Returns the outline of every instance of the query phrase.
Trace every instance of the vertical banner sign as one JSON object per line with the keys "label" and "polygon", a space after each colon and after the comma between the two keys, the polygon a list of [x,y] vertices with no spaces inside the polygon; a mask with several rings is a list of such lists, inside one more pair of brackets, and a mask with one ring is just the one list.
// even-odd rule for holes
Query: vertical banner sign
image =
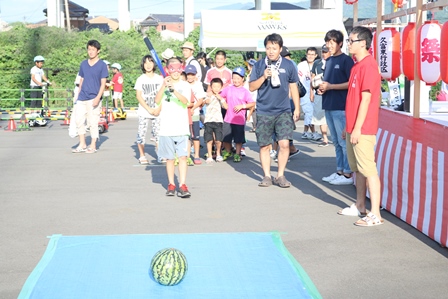
{"label": "vertical banner sign", "polygon": [[400,75],[400,35],[396,29],[392,28],[388,28],[379,33],[378,38],[379,43],[378,47],[378,51],[379,59],[378,61],[382,78],[393,81]]}

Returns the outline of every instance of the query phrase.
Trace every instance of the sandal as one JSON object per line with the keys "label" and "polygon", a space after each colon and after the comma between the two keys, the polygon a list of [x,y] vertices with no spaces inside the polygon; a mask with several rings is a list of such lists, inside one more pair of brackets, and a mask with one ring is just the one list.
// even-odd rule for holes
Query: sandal
{"label": "sandal", "polygon": [[272,181],[271,177],[267,176],[265,176],[262,181],[257,185],[260,187],[268,187],[272,185]]}
{"label": "sandal", "polygon": [[347,207],[338,211],[337,213],[338,215],[351,216],[356,216],[363,217],[367,216],[367,213],[365,212],[360,212],[357,208],[355,204],[353,204],[349,207]]}
{"label": "sandal", "polygon": [[72,153],[84,153],[86,152],[86,148],[82,148],[78,147],[76,149],[72,149]]}
{"label": "sandal", "polygon": [[279,177],[274,179],[274,183],[280,187],[283,188],[288,188],[292,185],[291,184],[290,182],[286,180],[285,176],[281,176]]}
{"label": "sandal", "polygon": [[147,157],[143,156],[138,159],[140,164],[143,165],[148,165],[149,163],[149,161],[145,158]]}
{"label": "sandal", "polygon": [[364,217],[356,222],[355,221],[354,225],[364,227],[368,227],[380,225],[384,223],[384,221],[383,219],[379,220],[377,216],[370,212],[369,212],[366,217]]}
{"label": "sandal", "polygon": [[97,150],[96,149],[88,148],[87,148],[85,152],[87,154],[93,154],[97,152]]}

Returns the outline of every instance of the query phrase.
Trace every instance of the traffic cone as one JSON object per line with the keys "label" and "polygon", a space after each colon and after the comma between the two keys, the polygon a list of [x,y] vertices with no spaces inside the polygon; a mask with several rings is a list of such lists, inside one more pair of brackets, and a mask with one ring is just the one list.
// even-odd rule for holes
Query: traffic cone
{"label": "traffic cone", "polygon": [[61,126],[66,126],[70,125],[70,118],[69,117],[65,117],[63,123],[62,122]]}
{"label": "traffic cone", "polygon": [[115,118],[111,109],[110,110],[108,114],[108,120],[109,124],[111,122],[116,122]]}
{"label": "traffic cone", "polygon": [[5,130],[8,131],[16,131],[17,129],[16,123],[15,122],[13,118],[11,117],[9,121],[8,126]]}
{"label": "traffic cone", "polygon": [[70,114],[69,110],[66,110],[65,115],[65,117],[63,123],[62,122],[61,126],[66,126],[70,125]]}

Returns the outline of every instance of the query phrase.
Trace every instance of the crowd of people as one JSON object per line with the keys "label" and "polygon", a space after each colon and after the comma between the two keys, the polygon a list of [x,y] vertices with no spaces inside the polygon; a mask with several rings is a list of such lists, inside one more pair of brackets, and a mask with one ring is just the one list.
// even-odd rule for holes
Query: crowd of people
{"label": "crowd of people", "polygon": [[[147,55],[141,59],[142,74],[137,80],[134,87],[139,104],[137,142],[139,153],[139,164],[149,164],[145,151],[146,137],[150,121],[159,163],[165,163],[168,180],[166,196],[190,197],[191,193],[186,184],[188,165],[201,164],[200,149],[200,128],[204,127],[203,137],[207,151],[205,163],[221,162],[232,158],[235,163],[242,161],[244,155],[245,127],[247,121],[251,119],[256,137],[263,176],[258,185],[264,188],[274,184],[286,189],[291,186],[285,175],[285,168],[290,157],[299,153],[293,144],[293,133],[302,111],[304,118],[304,131],[300,137],[320,142],[317,146],[324,147],[333,142],[336,155],[335,172],[321,180],[336,185],[353,184],[356,177],[357,193],[356,203],[337,212],[341,215],[362,216],[355,224],[361,226],[374,226],[382,223],[379,207],[380,185],[374,157],[375,134],[377,130],[381,80],[375,61],[368,53],[372,40],[371,30],[361,27],[355,27],[347,40],[349,52],[354,58],[342,53],[344,38],[340,31],[331,30],[326,34],[319,59],[317,49],[313,47],[307,49],[305,59],[297,65],[291,58],[291,54],[279,34],[269,34],[264,41],[266,56],[258,60],[251,58],[244,65],[231,70],[226,67],[226,53],[222,50],[215,52],[214,65],[210,65],[207,55],[202,52],[195,55],[195,46],[190,42],[185,42],[181,48],[183,57],[177,57],[170,48],[163,52],[165,78],[159,75],[154,57]],[[99,112],[108,74],[107,65],[98,58],[100,47],[98,41],[89,41],[87,48],[89,58],[81,63],[79,74],[80,78],[76,108],[79,143],[74,152],[95,153]],[[113,86],[122,79],[120,64],[113,64]],[[87,119],[91,126],[91,144],[86,146],[84,124]],[[372,203],[371,212],[367,212],[364,201],[368,187]],[[271,174],[271,161],[273,157],[278,164],[277,175],[273,178]],[[306,96],[299,97],[299,82],[307,89]],[[178,189],[175,184],[175,166],[179,168]],[[120,89],[114,100],[120,100]]]}

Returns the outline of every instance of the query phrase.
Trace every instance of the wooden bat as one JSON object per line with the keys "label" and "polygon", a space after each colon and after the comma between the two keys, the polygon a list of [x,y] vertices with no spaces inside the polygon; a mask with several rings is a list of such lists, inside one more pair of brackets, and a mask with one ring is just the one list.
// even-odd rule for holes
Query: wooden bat
{"label": "wooden bat", "polygon": [[165,76],[166,78],[166,74],[161,61],[158,56],[158,55],[150,41],[148,37],[144,37],[144,41],[151,54],[161,72],[164,78]]}

